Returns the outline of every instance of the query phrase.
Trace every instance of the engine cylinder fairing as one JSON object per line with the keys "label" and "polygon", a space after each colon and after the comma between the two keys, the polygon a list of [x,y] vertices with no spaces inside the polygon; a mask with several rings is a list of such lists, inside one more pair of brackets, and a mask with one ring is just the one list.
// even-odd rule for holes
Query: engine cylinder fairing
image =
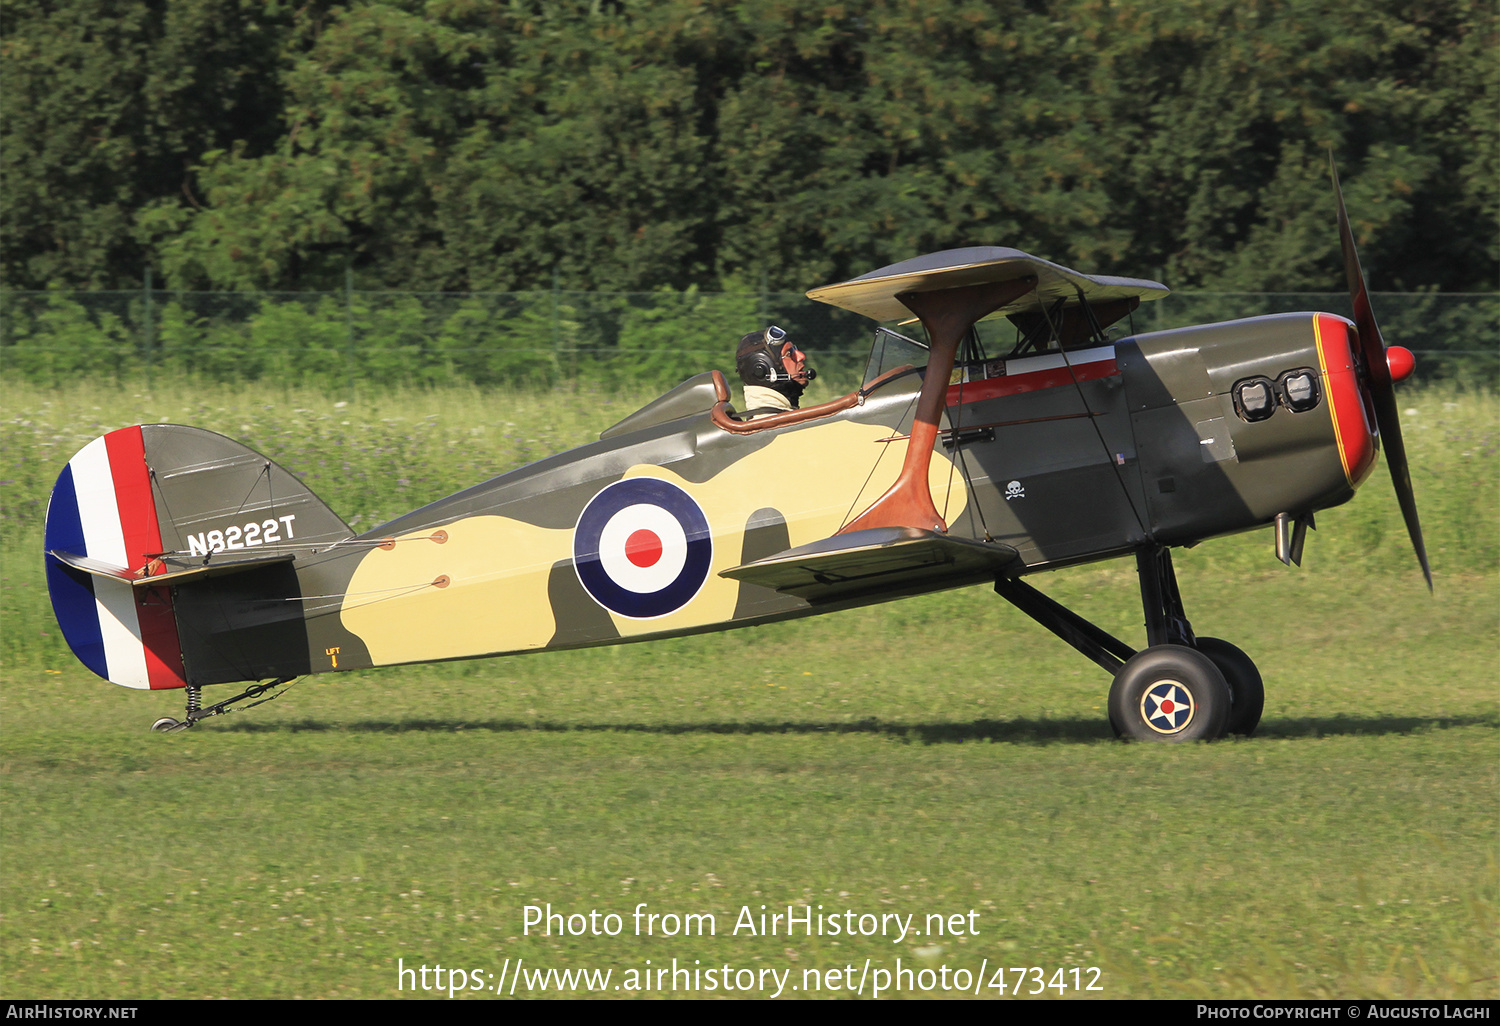
{"label": "engine cylinder fairing", "polygon": [[1350,487],[1358,487],[1369,475],[1374,466],[1378,447],[1378,436],[1368,393],[1364,386],[1358,361],[1359,343],[1354,324],[1344,318],[1320,312],[1314,319],[1318,353],[1329,400],[1340,457]]}
{"label": "engine cylinder fairing", "polygon": [[1129,401],[1146,503],[1155,540],[1170,544],[1255,528],[1283,513],[1302,514],[1346,503],[1369,473],[1376,453],[1376,434],[1349,321],[1335,315],[1309,312],[1272,315],[1146,334],[1120,343],[1116,350]]}

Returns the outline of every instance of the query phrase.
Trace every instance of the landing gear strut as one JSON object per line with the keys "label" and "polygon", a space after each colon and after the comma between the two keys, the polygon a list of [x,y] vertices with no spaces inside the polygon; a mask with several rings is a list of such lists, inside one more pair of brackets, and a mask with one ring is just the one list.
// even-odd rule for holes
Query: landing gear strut
{"label": "landing gear strut", "polygon": [[1264,686],[1254,663],[1237,647],[1215,638],[1196,638],[1185,614],[1168,547],[1158,546],[1137,550],[1137,563],[1148,647],[1140,652],[1018,579],[997,578],[995,592],[1109,672],[1114,678],[1109,697],[1109,720],[1116,735],[1128,739],[1173,741],[1210,740],[1230,734],[1250,735],[1258,724],[1264,703]]}
{"label": "landing gear strut", "polygon": [[[188,685],[186,689],[186,712],[183,720],[166,717],[159,718],[151,726],[152,732],[173,733],[188,729],[200,720],[230,711],[228,707],[243,700],[260,698],[267,693],[290,683],[297,678],[285,677],[262,684],[252,685],[240,694],[205,708],[201,707],[201,686]],[[278,691],[269,697],[244,708],[249,708],[279,696]]]}

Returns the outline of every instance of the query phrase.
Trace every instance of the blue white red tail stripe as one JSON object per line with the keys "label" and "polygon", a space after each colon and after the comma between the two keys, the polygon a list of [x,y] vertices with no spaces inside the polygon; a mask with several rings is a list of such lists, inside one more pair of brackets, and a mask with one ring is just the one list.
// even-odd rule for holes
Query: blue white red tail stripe
{"label": "blue white red tail stripe", "polygon": [[[72,552],[138,573],[162,547],[141,427],[131,427],[96,439],[76,454],[60,476],[49,503],[46,531],[47,550]],[[186,684],[179,640],[168,589],[137,589],[128,582],[66,570],[57,560],[48,559],[48,581],[55,611],[67,642],[83,663],[100,676],[125,687],[158,689],[182,687]]]}
{"label": "blue white red tail stripe", "polygon": [[[93,588],[93,577],[80,573],[67,571],[61,561],[48,557],[46,563],[48,587],[54,610],[65,639],[78,659],[93,672],[107,679],[107,666]],[[86,554],[86,545],[74,484],[73,467],[69,465],[64,468],[51,494],[45,526],[45,545],[48,550]]]}

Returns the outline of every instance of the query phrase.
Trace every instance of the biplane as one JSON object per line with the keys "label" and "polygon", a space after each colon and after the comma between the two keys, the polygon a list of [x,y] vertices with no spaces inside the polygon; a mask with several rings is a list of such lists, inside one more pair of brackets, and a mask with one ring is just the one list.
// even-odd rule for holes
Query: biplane
{"label": "biplane", "polygon": [[[86,445],[62,470],[50,500],[44,537],[49,591],[64,636],[79,660],[102,678],[133,689],[187,689],[185,718],[160,718],[152,728],[176,732],[309,674],[655,639],[769,622],[982,582],[1110,674],[1109,723],[1124,738],[1179,741],[1251,734],[1261,717],[1265,688],[1253,660],[1230,642],[1194,634],[1174,576],[1171,548],[1270,525],[1279,559],[1298,564],[1316,512],[1347,502],[1371,472],[1382,444],[1417,559],[1431,584],[1392,388],[1413,370],[1410,352],[1384,344],[1371,307],[1335,174],[1339,229],[1354,320],[1321,312],[1284,314],[1115,337],[1132,310],[1167,293],[1156,281],[1081,273],[1012,248],[976,247],[922,255],[807,294],[878,322],[863,384],[831,402],[754,417],[737,412],[721,371],[699,373],[602,432],[597,441],[499,476],[358,534],[287,469],[231,439],[194,427],[150,424],[114,431]],[[1044,594],[1025,579],[1042,571],[1116,557],[1136,559],[1147,644],[1139,651]],[[1015,342],[1004,354],[985,353],[977,323],[1002,316],[1015,325]],[[204,706],[201,688],[247,684],[230,698]]]}

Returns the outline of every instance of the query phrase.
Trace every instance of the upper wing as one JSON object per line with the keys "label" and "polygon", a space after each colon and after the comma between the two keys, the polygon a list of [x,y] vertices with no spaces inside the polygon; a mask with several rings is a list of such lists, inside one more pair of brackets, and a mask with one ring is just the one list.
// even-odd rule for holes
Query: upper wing
{"label": "upper wing", "polygon": [[1035,289],[988,315],[992,317],[1036,310],[1056,300],[1084,301],[1093,304],[1132,299],[1146,301],[1160,298],[1170,291],[1162,284],[1144,279],[1084,274],[1015,249],[1003,247],[968,247],[929,254],[902,261],[844,282],[822,286],[806,293],[809,298],[847,309],[881,322],[911,319],[912,312],[895,297],[905,292],[927,292],[983,283],[1002,282],[1034,275],[1039,280]]}

